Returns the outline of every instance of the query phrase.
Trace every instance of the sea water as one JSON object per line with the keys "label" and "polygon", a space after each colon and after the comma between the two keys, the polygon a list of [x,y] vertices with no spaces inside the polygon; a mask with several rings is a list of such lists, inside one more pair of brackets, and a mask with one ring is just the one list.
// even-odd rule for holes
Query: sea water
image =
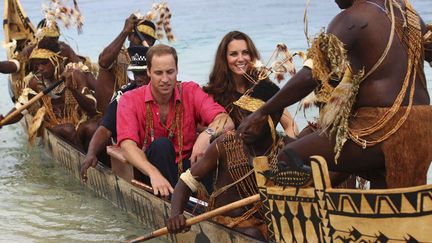
{"label": "sea water", "polygon": [[[117,242],[136,237],[153,229],[142,229],[137,220],[111,205],[108,201],[99,198],[60,168],[41,151],[39,146],[32,147],[27,144],[26,132],[18,125],[12,125],[0,129],[0,185],[0,242]],[[294,0],[252,1],[248,0],[178,0],[168,2],[173,15],[171,21],[172,26],[177,42],[172,45],[177,49],[179,56],[179,80],[193,80],[202,85],[206,83],[214,60],[215,51],[221,39],[229,30],[240,30],[251,36],[262,56],[264,61],[268,59],[278,43],[285,43],[292,52],[307,50],[303,19],[306,1]],[[113,0],[79,0],[79,6],[85,19],[82,35],[77,35],[76,30],[63,30],[62,40],[68,42],[78,53],[91,57],[93,61],[97,61],[98,54],[117,36],[123,27],[125,19],[133,12],[139,11],[145,14],[156,1],[132,0],[123,1]],[[310,36],[316,34],[340,11],[335,3],[329,0],[312,0],[308,14]],[[21,0],[22,6],[35,26],[42,17],[41,1],[29,0]],[[6,114],[12,107],[7,88],[7,75],[0,75],[0,114]],[[432,22],[432,1],[424,0],[412,0],[413,4],[420,13],[426,22]],[[301,129],[307,124],[303,113],[299,113],[294,117]],[[425,66],[429,88],[431,86],[432,74],[430,66]],[[296,114],[297,104],[288,108],[292,114]],[[307,114],[307,119],[312,119],[317,112],[312,111]],[[3,48],[0,52],[0,60],[7,58]],[[297,61],[298,69],[301,62]]]}

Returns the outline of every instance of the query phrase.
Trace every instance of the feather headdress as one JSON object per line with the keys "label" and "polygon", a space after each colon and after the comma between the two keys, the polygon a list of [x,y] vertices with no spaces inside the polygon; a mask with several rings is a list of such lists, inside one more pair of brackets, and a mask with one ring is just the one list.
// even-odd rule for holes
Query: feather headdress
{"label": "feather headdress", "polygon": [[293,57],[299,53],[292,55],[286,45],[282,43],[278,43],[274,51],[265,66],[261,61],[257,60],[251,63],[253,69],[252,72],[258,77],[258,81],[263,80],[267,78],[272,75],[274,75],[274,77],[279,83],[284,80],[287,73],[292,77],[296,72],[295,63],[294,65]]}
{"label": "feather headdress", "polygon": [[173,34],[170,21],[172,16],[170,9],[168,8],[168,4],[165,2],[160,2],[162,3],[157,3],[153,4],[152,9],[148,12],[144,18],[148,20],[152,21],[156,23],[156,36],[158,40],[159,40],[163,39],[164,35],[163,31],[165,33],[168,41],[170,42],[174,42],[175,40],[174,34]]}
{"label": "feather headdress", "polygon": [[[46,18],[46,27],[43,28],[51,29],[58,28],[55,21],[59,20],[63,24],[65,28],[69,28],[72,26],[76,26],[79,34],[82,33],[82,27],[84,22],[84,18],[81,14],[80,10],[79,10],[77,1],[73,0],[73,7],[66,7],[67,1],[57,0],[51,0],[49,5],[43,4],[42,8]],[[40,38],[43,31],[42,27],[35,35]]]}

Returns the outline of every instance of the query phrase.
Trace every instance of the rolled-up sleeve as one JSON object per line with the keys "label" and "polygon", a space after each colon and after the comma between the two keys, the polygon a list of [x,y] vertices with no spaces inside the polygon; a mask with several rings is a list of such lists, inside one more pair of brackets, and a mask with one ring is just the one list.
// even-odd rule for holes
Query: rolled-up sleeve
{"label": "rolled-up sleeve", "polygon": [[140,141],[138,133],[139,129],[139,123],[137,115],[136,107],[134,104],[132,96],[127,94],[122,96],[118,102],[117,111],[117,142],[119,147],[123,141],[128,139],[132,140],[136,142],[139,147],[140,145]]}
{"label": "rolled-up sleeve", "polygon": [[205,126],[209,125],[219,113],[226,113],[225,109],[220,105],[216,102],[215,102],[213,98],[206,93],[196,84],[193,87],[194,100],[195,110],[197,113],[196,115],[198,116],[201,124]]}

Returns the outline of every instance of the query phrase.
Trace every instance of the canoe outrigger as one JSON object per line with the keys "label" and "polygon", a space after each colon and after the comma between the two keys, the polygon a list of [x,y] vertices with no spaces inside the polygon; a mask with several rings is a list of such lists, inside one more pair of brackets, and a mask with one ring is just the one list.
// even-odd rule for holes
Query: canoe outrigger
{"label": "canoe outrigger", "polygon": [[[265,159],[260,157],[254,160],[255,173],[269,224],[270,241],[281,242],[392,242],[432,242],[432,185],[386,190],[367,190],[335,189],[331,187],[326,162],[320,157],[312,157],[312,167],[314,186],[303,188],[285,188],[273,185],[260,173],[268,169]],[[133,180],[133,170],[117,152],[115,148],[110,148],[109,152],[112,156],[112,170],[100,163],[96,167],[88,170],[89,181],[85,184],[98,195],[105,198],[121,209],[135,216],[147,230],[164,227],[170,211],[170,203],[155,196],[148,190],[148,186]],[[188,233],[164,236],[166,241],[179,242],[257,242],[256,240],[219,224],[209,221],[205,221],[193,226]],[[79,181],[81,164],[84,159],[84,154],[43,126],[41,133],[42,145],[49,155]],[[24,12],[18,0],[5,0],[4,36],[7,43],[15,39],[23,43],[34,39],[35,29]],[[18,96],[23,83],[21,74],[14,74],[9,81],[12,99]],[[26,115],[23,124],[26,129],[32,119],[31,115]],[[8,50],[7,57],[12,57],[14,50]]]}

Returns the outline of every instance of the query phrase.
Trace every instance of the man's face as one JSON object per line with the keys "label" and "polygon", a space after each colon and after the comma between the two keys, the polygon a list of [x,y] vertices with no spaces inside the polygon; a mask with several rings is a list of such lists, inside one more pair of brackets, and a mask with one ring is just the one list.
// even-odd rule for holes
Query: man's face
{"label": "man's face", "polygon": [[33,59],[31,64],[33,73],[37,76],[37,78],[45,80],[52,80],[54,76],[55,69],[52,63],[47,59]]}
{"label": "man's face", "polygon": [[154,45],[155,41],[155,39],[153,39],[143,34],[141,35],[144,37],[144,41],[141,41],[141,40],[135,32],[133,32],[129,34],[128,39],[130,43],[130,46],[143,46],[150,47]]}
{"label": "man's face", "polygon": [[164,97],[170,97],[172,94],[176,84],[177,80],[177,68],[174,57],[170,54],[165,54],[160,56],[154,55],[151,60],[147,60],[151,63],[151,68],[147,72],[150,79],[150,84],[152,88],[153,96]]}
{"label": "man's face", "polygon": [[133,32],[129,34],[128,39],[130,43],[130,46],[142,46],[143,44],[141,40],[139,38],[136,33]]}
{"label": "man's face", "polygon": [[138,86],[147,85],[149,82],[149,77],[147,75],[147,71],[146,70],[142,71],[133,71],[134,79],[137,83]]}
{"label": "man's face", "polygon": [[351,7],[354,1],[355,0],[335,0],[336,4],[340,7],[339,8],[343,9],[347,9],[347,8]]}

